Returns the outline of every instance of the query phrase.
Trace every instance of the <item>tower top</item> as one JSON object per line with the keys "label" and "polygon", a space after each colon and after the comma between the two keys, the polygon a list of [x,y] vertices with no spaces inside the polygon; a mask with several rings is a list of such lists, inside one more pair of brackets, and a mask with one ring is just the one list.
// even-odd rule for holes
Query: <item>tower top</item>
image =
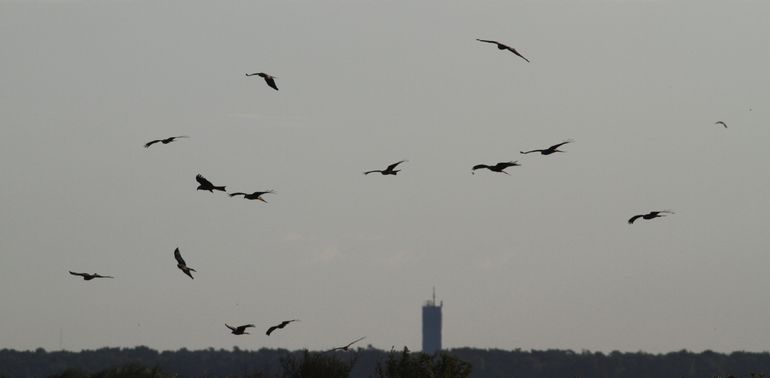
{"label": "tower top", "polygon": [[443,307],[443,301],[437,304],[435,291],[435,287],[434,285],[432,295],[432,299],[426,301],[425,303],[425,307]]}

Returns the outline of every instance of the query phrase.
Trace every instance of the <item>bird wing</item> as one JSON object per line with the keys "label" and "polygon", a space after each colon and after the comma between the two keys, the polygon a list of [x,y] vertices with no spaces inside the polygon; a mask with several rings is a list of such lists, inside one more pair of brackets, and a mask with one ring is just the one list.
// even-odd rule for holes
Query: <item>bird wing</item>
{"label": "bird wing", "polygon": [[71,271],[68,272],[72,275],[84,277],[87,275],[84,273],[79,273]]}
{"label": "bird wing", "polygon": [[246,193],[238,192],[236,192],[234,193],[229,194],[230,197],[233,197],[239,195],[244,195],[245,197]]}
{"label": "bird wing", "polygon": [[147,148],[156,143],[160,142],[162,140],[152,140],[154,141],[150,141],[145,144],[144,147]]}
{"label": "bird wing", "polygon": [[177,262],[182,265],[185,266],[187,265],[181,255],[179,248],[176,248],[174,252],[174,256]]}
{"label": "bird wing", "polygon": [[717,121],[719,122],[715,122],[715,124],[722,125],[726,128],[727,128],[727,127],[726,123],[722,121]]}
{"label": "bird wing", "polygon": [[205,186],[213,186],[213,184],[208,180],[200,174],[199,173],[196,177],[196,181],[202,185]]}
{"label": "bird wing", "polygon": [[172,141],[173,139],[184,138],[188,138],[190,137],[185,135],[181,135],[179,136],[175,136],[171,137]]}
{"label": "bird wing", "polygon": [[380,173],[383,171],[379,170],[370,170],[372,171],[368,171],[364,172],[364,175],[367,175],[371,173],[380,172]]}
{"label": "bird wing", "polygon": [[392,164],[388,166],[386,170],[391,171],[395,169],[398,165],[404,162],[406,162],[406,160],[403,160]]}
{"label": "bird wing", "polygon": [[510,161],[508,162],[501,162],[496,164],[495,167],[497,169],[504,169],[509,167],[518,165],[517,161]]}
{"label": "bird wing", "polygon": [[483,164],[479,164],[474,166],[473,165],[472,170],[474,170],[486,168],[490,168],[487,165]]}
{"label": "bird wing", "polygon": [[225,322],[226,327],[232,331],[236,331],[236,328],[235,328],[231,326],[226,323]]}
{"label": "bird wing", "polygon": [[544,150],[540,149],[533,149],[535,150],[525,151],[527,152],[523,151],[520,151],[521,154],[528,154],[534,152],[541,152]]}
{"label": "bird wing", "polygon": [[275,82],[273,77],[266,77],[265,80],[269,87],[270,86],[272,88],[276,90],[278,90],[278,88]]}
{"label": "bird wing", "polygon": [[95,276],[93,277],[98,278],[113,278],[115,277],[109,276],[107,276],[101,275],[97,273],[93,275]]}
{"label": "bird wing", "polygon": [[248,77],[251,76],[255,76],[259,74],[257,73],[252,73],[250,74],[248,73],[244,74]]}
{"label": "bird wing", "polygon": [[644,215],[636,215],[632,217],[631,217],[628,221],[629,224],[633,224],[635,220],[643,216]]}
{"label": "bird wing", "polygon": [[365,339],[365,337],[361,337],[361,338],[355,340],[346,345],[345,348],[349,347],[354,344],[364,339]]}
{"label": "bird wing", "polygon": [[510,51],[521,58],[528,62],[530,62],[527,58],[522,55],[517,51],[515,49],[505,45],[502,46],[504,46]]}
{"label": "bird wing", "polygon": [[276,329],[280,327],[277,326],[271,326],[271,328],[270,326],[266,332],[266,335],[270,336],[269,335]]}
{"label": "bird wing", "polygon": [[548,148],[551,149],[556,149],[561,146],[570,143],[574,141],[570,140],[566,140],[566,141],[559,143]]}
{"label": "bird wing", "polygon": [[237,327],[239,332],[242,332],[245,331],[247,328],[254,327],[256,326],[252,324],[248,324],[246,325],[242,325],[238,327]]}
{"label": "bird wing", "polygon": [[479,39],[477,38],[476,40],[481,42],[497,44],[501,44],[499,42],[491,40]]}

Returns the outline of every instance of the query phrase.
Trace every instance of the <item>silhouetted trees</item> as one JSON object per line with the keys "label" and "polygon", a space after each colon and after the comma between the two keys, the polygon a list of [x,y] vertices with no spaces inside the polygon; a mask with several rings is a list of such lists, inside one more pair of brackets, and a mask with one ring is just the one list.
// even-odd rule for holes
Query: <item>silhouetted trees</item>
{"label": "silhouetted trees", "polygon": [[420,352],[412,353],[405,347],[401,353],[391,351],[388,355],[384,363],[378,363],[376,369],[377,377],[382,378],[421,378],[425,377],[444,378],[466,378],[470,376],[472,368],[470,364],[448,354],[444,353],[433,356]]}
{"label": "silhouetted trees", "polygon": [[314,377],[313,372],[318,371],[330,374],[324,376],[363,378],[400,378],[428,372],[436,377],[505,378],[514,377],[563,378],[567,377],[626,378],[672,377],[738,377],[742,378],[770,376],[770,353],[736,352],[725,354],[708,351],[695,353],[684,350],[663,354],[613,352],[609,353],[563,350],[511,350],[462,348],[450,350],[432,357],[420,353],[386,352],[369,347],[343,352],[288,351],[284,349],[234,350],[212,349],[190,351],[186,349],[161,352],[145,347],[130,348],[106,348],[76,352],[48,352],[41,348],[31,351],[0,350],[0,377],[74,377],[118,376],[121,372],[133,372],[142,377],[171,375],[181,377]]}
{"label": "silhouetted trees", "polygon": [[289,354],[281,359],[281,364],[283,368],[283,378],[342,378],[349,377],[352,369],[355,364],[357,357],[355,353],[351,353],[347,359],[343,359],[335,353],[311,352],[305,349],[300,357],[293,354]]}

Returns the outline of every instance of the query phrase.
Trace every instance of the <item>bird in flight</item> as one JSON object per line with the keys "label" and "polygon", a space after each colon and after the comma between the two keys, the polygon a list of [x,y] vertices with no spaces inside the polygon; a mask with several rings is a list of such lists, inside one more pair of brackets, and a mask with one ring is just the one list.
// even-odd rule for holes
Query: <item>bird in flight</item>
{"label": "bird in flight", "polygon": [[174,252],[174,256],[177,262],[177,267],[181,270],[192,279],[194,279],[193,274],[192,276],[191,272],[196,272],[196,270],[188,267],[185,262],[181,255],[179,248],[176,248]]}
{"label": "bird in flight", "polygon": [[266,334],[268,337],[271,333],[277,329],[282,329],[289,324],[293,322],[299,321],[299,319],[294,319],[290,320],[282,321],[280,324],[272,326],[267,329]]}
{"label": "bird in flight", "polygon": [[559,147],[566,144],[573,142],[573,140],[567,140],[565,141],[560,143],[549,147],[545,149],[536,149],[528,151],[520,151],[521,154],[528,154],[534,152],[539,152],[543,155],[548,155],[552,154],[556,152],[565,152],[557,149],[559,148]]}
{"label": "bird in flight", "polygon": [[88,281],[93,279],[96,278],[113,278],[115,277],[109,276],[104,276],[97,273],[92,274],[86,273],[79,273],[71,271],[69,271],[70,274],[76,276],[81,276],[84,280]]}
{"label": "bird in flight", "polygon": [[715,125],[721,125],[725,128],[727,128],[727,126],[725,122],[721,121],[717,121],[716,123],[715,121]]}
{"label": "bird in flight", "polygon": [[252,327],[256,327],[252,324],[242,325],[237,327],[233,327],[225,323],[226,327],[230,329],[232,334],[238,335],[249,334],[248,332],[245,332],[246,329]]}
{"label": "bird in flight", "polygon": [[483,164],[474,165],[472,169],[472,174],[475,174],[475,170],[485,168],[491,171],[496,172],[500,172],[508,174],[505,169],[512,166],[521,166],[517,161],[511,161],[507,162],[500,162],[492,166],[487,165]]}
{"label": "bird in flight", "polygon": [[266,202],[261,196],[265,194],[269,194],[276,193],[272,190],[267,190],[269,191],[261,191],[254,192],[250,194],[239,192],[229,194],[230,198],[239,195],[243,195],[244,198],[250,200],[258,200],[266,203]]}
{"label": "bird in flight", "polygon": [[666,215],[667,214],[672,214],[675,212],[668,210],[664,210],[660,211],[652,211],[646,214],[634,215],[636,216],[631,217],[628,221],[629,224],[633,224],[638,218],[641,218],[647,220],[653,219],[658,217],[662,217]]}
{"label": "bird in flight", "polygon": [[348,351],[351,345],[352,345],[364,339],[365,339],[365,337],[361,337],[361,338],[355,340],[346,345],[345,346],[332,348],[330,351],[331,352],[338,350]]}
{"label": "bird in flight", "polygon": [[252,76],[258,76],[263,78],[267,84],[267,85],[276,90],[278,90],[277,86],[274,79],[277,77],[268,74],[266,73],[260,72],[258,73],[246,74],[247,77]]}
{"label": "bird in flight", "polygon": [[148,148],[152,145],[156,143],[160,142],[164,144],[167,144],[172,142],[179,138],[190,138],[187,136],[174,136],[163,139],[160,139],[147,142],[143,147]]}
{"label": "bird in flight", "polygon": [[498,49],[501,50],[508,50],[525,60],[525,61],[530,62],[529,60],[522,55],[515,49],[509,46],[499,42],[493,40],[475,39],[478,41],[487,43],[496,44]]}
{"label": "bird in flight", "polygon": [[223,191],[224,193],[225,189],[225,186],[215,186],[208,180],[200,174],[199,173],[196,177],[196,181],[200,184],[199,185],[196,190],[204,190],[209,191],[213,194],[213,190]]}
{"label": "bird in flight", "polygon": [[383,175],[396,175],[396,174],[401,171],[399,170],[394,169],[400,164],[407,161],[408,160],[404,160],[397,162],[390,165],[384,170],[373,170],[364,172],[364,175],[369,175],[367,174],[378,172],[382,174]]}

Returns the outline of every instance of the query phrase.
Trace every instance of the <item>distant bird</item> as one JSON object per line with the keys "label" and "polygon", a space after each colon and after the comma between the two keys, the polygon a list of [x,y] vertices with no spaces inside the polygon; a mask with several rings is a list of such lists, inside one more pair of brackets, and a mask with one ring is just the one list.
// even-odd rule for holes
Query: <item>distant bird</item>
{"label": "distant bird", "polygon": [[147,142],[143,147],[148,148],[152,145],[156,143],[160,142],[164,144],[167,144],[172,142],[179,138],[190,138],[187,136],[174,136],[163,139],[160,139]]}
{"label": "distant bird", "polygon": [[727,126],[725,122],[721,121],[717,121],[716,123],[715,121],[715,125],[721,125],[725,128],[727,128]]}
{"label": "distant bird", "polygon": [[628,221],[629,224],[633,224],[638,218],[641,218],[647,220],[653,219],[658,217],[662,217],[666,215],[667,214],[672,214],[675,212],[668,210],[664,210],[660,211],[652,211],[646,214],[634,215],[636,216],[631,217]]}
{"label": "distant bird", "polygon": [[565,141],[560,143],[549,147],[545,149],[536,149],[528,151],[520,151],[521,154],[528,154],[534,152],[539,152],[543,155],[548,155],[552,154],[556,152],[565,152],[557,149],[559,148],[559,147],[566,144],[573,142],[573,140],[567,140]]}
{"label": "distant bird", "polygon": [[498,49],[501,50],[508,50],[525,60],[525,61],[530,62],[529,60],[522,55],[515,49],[509,46],[499,42],[493,40],[475,39],[478,41],[487,43],[496,44]]}
{"label": "distant bird", "polygon": [[248,332],[245,332],[246,329],[251,327],[255,327],[253,324],[243,325],[237,327],[233,327],[225,323],[226,327],[230,329],[232,334],[238,335],[249,334]]}
{"label": "distant bird", "polygon": [[196,270],[188,267],[185,262],[181,255],[179,248],[176,248],[174,252],[174,256],[177,262],[177,267],[181,270],[192,279],[194,279],[193,274],[192,276],[191,272],[195,272]]}
{"label": "distant bird", "polygon": [[268,74],[266,73],[260,72],[258,73],[246,74],[247,77],[252,76],[258,76],[263,78],[267,84],[267,85],[276,90],[278,90],[277,86],[274,79],[277,77]]}
{"label": "distant bird", "polygon": [[277,329],[282,329],[289,324],[293,322],[299,321],[299,319],[294,319],[290,320],[282,321],[280,324],[272,326],[267,329],[266,334],[268,337],[271,333]]}
{"label": "distant bird", "polygon": [[332,352],[338,350],[348,351],[351,345],[352,345],[364,339],[365,339],[365,337],[361,337],[361,338],[355,340],[344,346],[340,347],[335,347],[328,351]]}
{"label": "distant bird", "polygon": [[104,276],[97,273],[92,274],[86,273],[79,273],[70,271],[68,272],[72,275],[79,276],[81,276],[84,280],[89,281],[95,278],[113,278],[115,277],[109,276]]}
{"label": "distant bird", "polygon": [[272,190],[267,190],[269,191],[261,191],[254,192],[250,194],[239,192],[229,194],[230,198],[239,195],[243,195],[244,198],[250,200],[258,200],[266,203],[266,201],[262,198],[261,197],[262,195],[267,194],[276,193]]}
{"label": "distant bird", "polygon": [[397,162],[390,165],[384,170],[373,170],[364,172],[364,175],[369,175],[367,174],[378,172],[382,174],[383,175],[396,175],[396,174],[401,171],[399,170],[394,169],[400,164],[407,161],[408,160],[404,160]]}
{"label": "distant bird", "polygon": [[225,186],[214,186],[213,184],[200,174],[199,173],[196,177],[196,181],[200,184],[199,185],[196,190],[202,190],[209,191],[213,194],[213,190],[224,191],[225,191]]}
{"label": "distant bird", "polygon": [[485,168],[491,171],[496,172],[501,172],[507,174],[504,170],[509,167],[514,166],[521,166],[517,161],[511,161],[507,162],[500,162],[492,166],[487,165],[483,164],[474,165],[472,169],[472,174],[475,174],[475,170]]}

